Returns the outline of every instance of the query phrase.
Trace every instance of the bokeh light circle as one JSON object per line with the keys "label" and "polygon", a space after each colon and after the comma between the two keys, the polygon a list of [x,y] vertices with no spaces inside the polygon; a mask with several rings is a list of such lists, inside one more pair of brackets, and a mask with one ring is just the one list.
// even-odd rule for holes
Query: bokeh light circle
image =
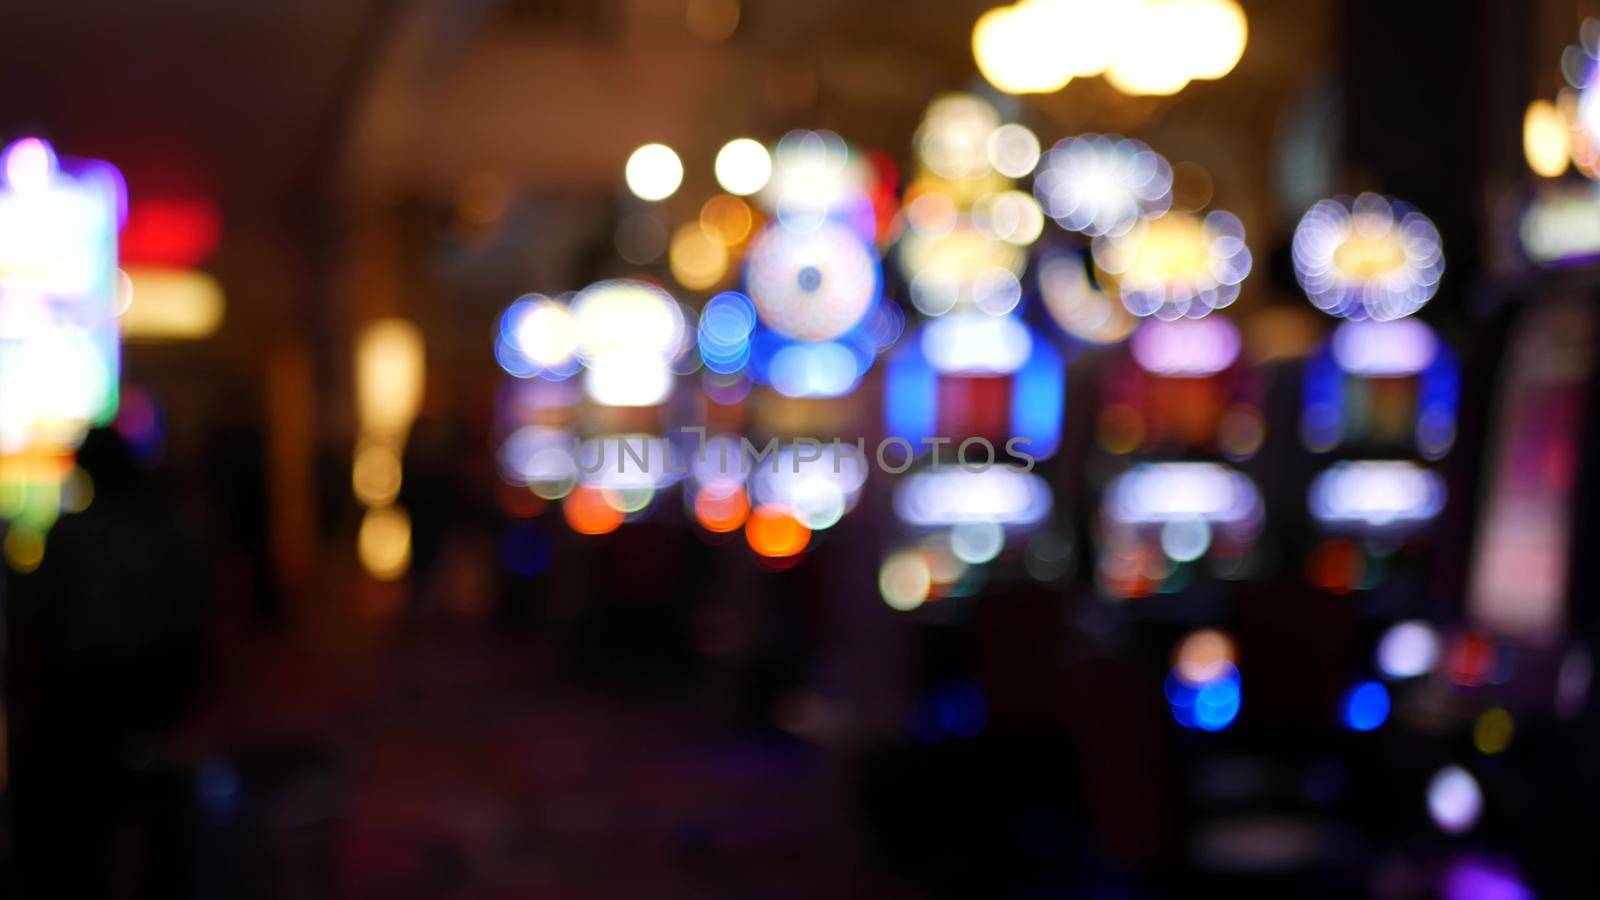
{"label": "bokeh light circle", "polygon": [[1033,190],[1044,211],[1064,229],[1092,236],[1124,234],[1142,219],[1159,216],[1170,208],[1173,175],[1169,162],[1140,141],[1113,135],[1089,134],[1060,141],[1040,159]]}
{"label": "bokeh light circle", "polygon": [[1296,276],[1311,303],[1331,315],[1353,319],[1393,320],[1412,314],[1428,302],[1437,291],[1445,266],[1440,235],[1431,221],[1409,205],[1395,199],[1368,193],[1354,198],[1338,197],[1319,201],[1304,214],[1296,228],[1291,248]]}
{"label": "bokeh light circle", "polygon": [[715,175],[719,185],[730,194],[746,196],[756,193],[766,186],[772,174],[772,159],[765,146],[757,141],[747,138],[738,138],[727,143],[719,150],[714,163]]}
{"label": "bokeh light circle", "polygon": [[1234,302],[1239,296],[1241,284],[1252,268],[1252,257],[1245,243],[1243,226],[1233,214],[1215,210],[1202,219],[1189,213],[1174,211],[1150,222],[1140,221],[1124,234],[1096,237],[1091,251],[1103,283],[1113,283],[1126,309],[1135,315],[1171,319],[1183,317],[1198,318]]}
{"label": "bokeh light circle", "polygon": [[648,201],[659,201],[671,196],[682,183],[684,172],[682,163],[675,151],[663,144],[651,143],[637,148],[629,157],[625,166],[625,180],[631,192],[641,199]]}
{"label": "bokeh light circle", "polygon": [[752,549],[761,556],[771,558],[785,558],[795,556],[804,550],[809,543],[811,531],[786,508],[775,504],[763,504],[752,511],[745,524],[746,539]]}
{"label": "bokeh light circle", "polygon": [[800,341],[829,341],[846,333],[866,315],[877,296],[880,276],[878,262],[872,250],[848,227],[827,221],[813,231],[797,232],[779,223],[768,224],[751,243],[746,265],[746,284],[763,322],[781,335]]}

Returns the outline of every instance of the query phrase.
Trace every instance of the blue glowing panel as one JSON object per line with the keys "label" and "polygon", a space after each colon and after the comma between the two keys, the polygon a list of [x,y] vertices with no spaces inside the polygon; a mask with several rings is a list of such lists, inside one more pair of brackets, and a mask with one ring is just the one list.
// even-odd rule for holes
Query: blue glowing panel
{"label": "blue glowing panel", "polygon": [[888,436],[904,438],[914,445],[923,439],[933,437],[937,429],[939,376],[922,355],[919,344],[911,340],[892,353],[887,364],[885,383],[885,429]]}
{"label": "blue glowing panel", "polygon": [[1041,458],[1051,455],[1059,446],[1065,399],[1065,367],[1060,353],[1043,335],[1035,334],[1030,357],[1013,377],[1011,421],[1012,436],[1030,440],[1031,444],[1026,448],[1031,455]]}

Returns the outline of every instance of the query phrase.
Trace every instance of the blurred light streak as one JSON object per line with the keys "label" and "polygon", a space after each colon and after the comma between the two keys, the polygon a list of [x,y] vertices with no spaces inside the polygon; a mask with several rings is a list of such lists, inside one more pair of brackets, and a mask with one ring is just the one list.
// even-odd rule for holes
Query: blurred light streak
{"label": "blurred light streak", "polygon": [[131,294],[127,308],[119,318],[124,339],[153,341],[198,340],[212,336],[221,327],[227,307],[221,287],[211,276],[198,271],[175,268],[147,266],[131,266],[126,270],[131,286]]}
{"label": "blurred light streak", "polygon": [[1201,320],[1145,320],[1134,333],[1130,347],[1134,359],[1146,372],[1167,377],[1200,377],[1218,374],[1232,367],[1239,358],[1242,343],[1239,331],[1231,321],[1221,318],[1208,318]]}
{"label": "blurred light streak", "polygon": [[1225,523],[1249,521],[1260,513],[1260,494],[1246,475],[1218,463],[1173,463],[1141,463],[1116,478],[1107,489],[1107,509],[1117,521],[1130,524],[1161,523],[1183,518],[1199,517],[1207,521]]}
{"label": "blurred light streak", "polygon": [[1345,321],[1336,328],[1331,339],[1334,359],[1347,374],[1366,377],[1396,377],[1414,375],[1424,371],[1433,361],[1439,349],[1439,341],[1427,325],[1412,319],[1389,321]]}
{"label": "blurred light streak", "polygon": [[864,373],[849,349],[840,343],[825,341],[824,342],[787,344],[777,351],[766,368],[767,379],[777,392],[789,397],[834,397],[841,396],[851,391]]}
{"label": "blurred light streak", "polygon": [[1408,528],[1430,521],[1442,511],[1446,497],[1444,479],[1436,473],[1404,460],[1341,461],[1318,474],[1312,481],[1308,495],[1308,507],[1313,517],[1324,526],[1337,528],[1355,526],[1367,531]]}
{"label": "blurred light streak", "polygon": [[1036,474],[998,466],[973,471],[945,466],[935,470],[917,471],[895,485],[892,508],[902,523],[915,527],[945,527],[974,522],[994,523],[1014,527],[1034,526],[1044,521],[1051,512],[1053,501],[1049,486]]}
{"label": "blurred light streak", "polygon": [[924,326],[920,339],[920,346],[924,357],[935,371],[944,374],[969,374],[1000,375],[1014,373],[1027,362],[1033,350],[1034,340],[1027,327],[1018,319],[1008,316],[992,316],[974,312],[951,315],[935,319]]}
{"label": "blurred light streak", "polygon": [[120,260],[125,267],[146,266],[179,269],[191,269],[206,260],[215,250],[220,240],[222,228],[220,215],[214,203],[201,198],[172,197],[133,201],[130,205],[119,248]]}
{"label": "blurred light streak", "polygon": [[1518,227],[1518,237],[1524,254],[1529,261],[1541,266],[1569,266],[1582,264],[1600,258],[1600,185],[1589,181],[1573,183],[1563,181],[1543,184],[1523,210]]}

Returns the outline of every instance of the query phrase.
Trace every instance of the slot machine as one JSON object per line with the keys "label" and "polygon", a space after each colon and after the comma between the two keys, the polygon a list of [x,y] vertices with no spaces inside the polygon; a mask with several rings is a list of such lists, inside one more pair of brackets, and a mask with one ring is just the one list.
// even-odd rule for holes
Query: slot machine
{"label": "slot machine", "polygon": [[892,609],[934,621],[966,616],[965,602],[929,603],[977,597],[992,577],[1059,576],[1071,549],[1059,530],[1059,506],[1053,485],[1035,466],[1055,455],[1061,440],[1065,375],[1064,358],[1052,338],[1024,318],[1022,277],[1046,222],[1038,201],[1015,186],[1032,172],[1040,156],[1037,138],[1023,125],[1003,122],[992,104],[971,94],[948,94],[930,104],[914,139],[916,164],[905,195],[896,259],[919,319],[888,357],[884,383],[884,441],[877,452],[892,483],[888,517],[896,537],[879,570],[879,594]]}

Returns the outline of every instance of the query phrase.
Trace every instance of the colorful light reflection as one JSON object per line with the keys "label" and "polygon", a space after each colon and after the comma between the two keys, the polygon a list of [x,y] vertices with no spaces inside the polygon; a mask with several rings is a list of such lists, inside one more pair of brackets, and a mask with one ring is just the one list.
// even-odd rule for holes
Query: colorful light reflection
{"label": "colorful light reflection", "polygon": [[1298,281],[1312,303],[1325,312],[1341,318],[1391,320],[1410,315],[1427,303],[1438,289],[1445,266],[1440,235],[1431,220],[1409,205],[1395,199],[1365,192],[1356,198],[1338,197],[1319,201],[1306,212],[1297,226],[1291,248]]}

